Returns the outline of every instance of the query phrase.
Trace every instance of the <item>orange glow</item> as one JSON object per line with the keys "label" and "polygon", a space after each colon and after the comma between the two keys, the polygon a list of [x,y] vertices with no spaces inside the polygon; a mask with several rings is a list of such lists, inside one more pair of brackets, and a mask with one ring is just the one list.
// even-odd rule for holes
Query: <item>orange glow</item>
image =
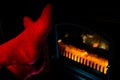
{"label": "orange glow", "polygon": [[93,43],[93,47],[98,47],[98,43]]}
{"label": "orange glow", "polygon": [[108,60],[101,57],[96,56],[98,55],[91,54],[84,50],[82,50],[71,45],[67,45],[62,43],[61,41],[60,43],[58,43],[60,51],[62,50],[60,49],[64,49],[65,54],[62,56],[64,56],[72,60],[76,61],[81,64],[88,66],[91,68],[92,68],[105,74],[107,73]]}

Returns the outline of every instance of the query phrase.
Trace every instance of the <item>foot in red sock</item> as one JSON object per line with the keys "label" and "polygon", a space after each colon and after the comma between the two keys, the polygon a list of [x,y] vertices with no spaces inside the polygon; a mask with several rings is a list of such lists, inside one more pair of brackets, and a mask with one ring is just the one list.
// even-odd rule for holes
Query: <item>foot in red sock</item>
{"label": "foot in red sock", "polygon": [[[28,70],[32,69],[31,65],[35,63],[36,60],[40,54],[39,55],[40,49],[40,48],[43,44],[49,32],[51,27],[50,28],[51,16],[51,6],[49,3],[44,9],[41,15],[38,19],[39,20],[33,21],[28,17],[24,17],[24,26],[25,28],[23,32],[22,32],[16,37],[1,45],[0,46],[0,65],[7,66],[9,70],[10,69],[14,74],[16,74],[22,71],[23,68],[27,70],[28,68]],[[29,66],[24,66],[22,69],[22,65],[27,65]]]}

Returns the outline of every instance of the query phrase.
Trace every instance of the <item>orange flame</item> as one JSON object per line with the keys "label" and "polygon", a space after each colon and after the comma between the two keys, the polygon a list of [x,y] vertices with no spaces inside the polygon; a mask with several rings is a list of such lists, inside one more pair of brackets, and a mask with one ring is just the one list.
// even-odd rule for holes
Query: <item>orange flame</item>
{"label": "orange flame", "polygon": [[67,45],[62,43],[61,41],[60,43],[58,43],[60,51],[60,53],[61,55],[66,57],[79,63],[90,67],[91,68],[92,68],[105,74],[107,73],[108,60],[97,56],[98,55],[91,54],[84,50],[79,49],[71,45]]}

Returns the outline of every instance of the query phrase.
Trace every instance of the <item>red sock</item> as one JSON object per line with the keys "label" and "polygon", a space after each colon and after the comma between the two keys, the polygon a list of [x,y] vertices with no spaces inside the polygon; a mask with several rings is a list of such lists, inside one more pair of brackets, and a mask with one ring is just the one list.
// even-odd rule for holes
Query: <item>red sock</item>
{"label": "red sock", "polygon": [[[34,63],[38,57],[39,56],[40,46],[42,46],[48,34],[51,27],[50,28],[51,14],[51,6],[49,3],[44,9],[41,15],[38,19],[38,20],[34,22],[33,20],[28,17],[24,17],[24,21],[23,19],[25,29],[24,30],[23,32],[22,32],[16,37],[1,45],[0,46],[0,65],[8,66],[8,65],[12,67],[9,67],[10,70],[14,70],[12,71],[19,74],[19,68],[23,67],[19,65],[24,65],[24,64],[29,66],[30,65],[34,64]],[[17,65],[17,67],[15,67],[11,65]],[[31,67],[30,67],[26,69],[31,69]],[[18,71],[16,71],[17,69]]]}

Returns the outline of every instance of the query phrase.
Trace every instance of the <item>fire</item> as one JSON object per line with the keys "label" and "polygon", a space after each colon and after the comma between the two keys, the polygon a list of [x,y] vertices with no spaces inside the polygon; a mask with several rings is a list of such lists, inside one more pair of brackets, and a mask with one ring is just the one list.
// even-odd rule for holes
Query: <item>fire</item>
{"label": "fire", "polygon": [[93,54],[91,54],[84,50],[79,49],[71,45],[67,45],[62,43],[61,41],[60,43],[58,43],[60,51],[60,53],[61,55],[66,57],[79,63],[90,67],[91,68],[92,68],[105,74],[107,73],[108,60]]}

